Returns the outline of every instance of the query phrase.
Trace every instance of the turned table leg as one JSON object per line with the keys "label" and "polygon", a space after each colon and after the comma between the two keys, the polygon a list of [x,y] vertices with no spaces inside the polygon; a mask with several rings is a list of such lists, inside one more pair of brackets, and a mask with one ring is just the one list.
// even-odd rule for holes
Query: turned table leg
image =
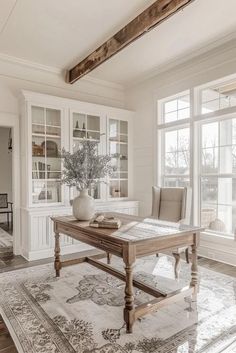
{"label": "turned table leg", "polygon": [[133,266],[135,259],[134,250],[135,249],[130,247],[126,250],[128,251],[125,257],[124,256],[125,268],[126,277],[125,290],[125,303],[124,314],[124,318],[126,325],[126,332],[128,333],[132,333],[132,330],[133,324],[135,320],[134,313],[135,315],[134,301],[133,280]]}
{"label": "turned table leg", "polygon": [[173,253],[173,255],[175,259],[175,263],[174,267],[175,277],[177,279],[179,278],[180,266],[180,254],[178,253]]}
{"label": "turned table leg", "polygon": [[61,264],[60,257],[60,235],[59,233],[55,233],[55,246],[54,253],[55,255],[54,266],[56,273],[56,277],[60,277]]}
{"label": "turned table leg", "polygon": [[194,287],[194,292],[192,297],[193,301],[195,301],[197,300],[198,286],[198,274],[197,257],[197,250],[198,234],[194,234],[194,242],[192,246],[191,245],[192,251],[192,258],[191,275],[191,285],[195,286]]}

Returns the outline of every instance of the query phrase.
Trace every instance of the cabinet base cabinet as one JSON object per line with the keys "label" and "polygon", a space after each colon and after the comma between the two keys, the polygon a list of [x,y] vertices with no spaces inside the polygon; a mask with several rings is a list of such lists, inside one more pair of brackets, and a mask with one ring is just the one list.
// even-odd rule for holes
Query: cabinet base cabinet
{"label": "cabinet base cabinet", "polygon": [[[44,208],[39,208],[21,209],[22,239],[21,243],[22,255],[29,261],[43,259],[53,257],[54,251],[54,242],[53,223],[51,220],[52,216],[72,215],[71,207],[56,207]],[[113,202],[100,202],[96,204],[96,212],[118,212],[133,215],[138,215],[139,204],[138,201],[117,201]],[[68,254],[85,251],[86,250],[92,249],[92,247],[62,235],[61,240],[61,254]]]}

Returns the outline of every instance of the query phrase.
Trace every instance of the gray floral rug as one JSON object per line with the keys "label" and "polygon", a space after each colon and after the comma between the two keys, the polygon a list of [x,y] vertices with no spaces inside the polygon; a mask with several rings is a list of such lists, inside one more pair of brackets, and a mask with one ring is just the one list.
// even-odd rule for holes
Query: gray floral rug
{"label": "gray floral rug", "polygon": [[[193,305],[188,298],[166,307],[151,315],[147,315],[141,320],[136,321],[133,334],[126,334],[123,319],[124,283],[85,263],[62,269],[61,277],[56,279],[52,264],[34,267],[22,270],[6,273],[0,275],[0,303],[1,311],[19,352],[30,353],[141,353],[207,353],[234,352],[228,347],[236,347],[236,279],[200,267],[201,281],[198,303]],[[146,258],[138,260],[135,270],[136,276],[161,288],[168,291],[183,285],[189,278],[190,266],[182,262],[180,281],[176,282],[173,275],[173,259],[166,256],[151,256]],[[135,303],[139,304],[151,298],[140,290],[135,291]],[[118,268],[122,268],[122,260],[112,257],[112,265]]]}

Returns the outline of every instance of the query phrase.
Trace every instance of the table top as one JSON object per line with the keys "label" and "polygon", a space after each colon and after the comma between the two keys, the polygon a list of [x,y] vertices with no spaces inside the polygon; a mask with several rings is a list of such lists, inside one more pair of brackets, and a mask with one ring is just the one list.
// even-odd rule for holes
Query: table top
{"label": "table top", "polygon": [[110,213],[105,213],[106,216],[114,216],[122,221],[122,226],[118,229],[96,228],[89,226],[89,221],[78,221],[72,216],[51,217],[53,221],[68,227],[82,231],[84,233],[96,235],[102,239],[103,238],[109,239],[115,242],[118,241],[119,243],[124,242],[133,243],[145,241],[152,239],[163,237],[169,237],[182,235],[190,233],[199,232],[203,230],[203,228],[181,224],[182,223],[175,223],[157,220],[153,218],[144,218],[114,212]]}

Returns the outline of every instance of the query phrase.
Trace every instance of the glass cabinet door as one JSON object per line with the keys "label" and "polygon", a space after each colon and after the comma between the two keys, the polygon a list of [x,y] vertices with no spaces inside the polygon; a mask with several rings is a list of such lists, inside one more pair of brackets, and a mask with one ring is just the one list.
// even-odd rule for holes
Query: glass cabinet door
{"label": "glass cabinet door", "polygon": [[108,138],[109,148],[109,153],[112,158],[112,164],[114,167],[114,174],[110,177],[109,188],[109,198],[121,198],[128,197],[128,122],[120,120],[113,119],[109,119],[109,134]]}
{"label": "glass cabinet door", "polygon": [[61,202],[61,185],[60,181],[61,177],[61,161],[60,157],[61,143],[61,111],[59,110],[40,107],[32,106],[31,110],[32,122],[32,204],[51,203],[56,203]]}
{"label": "glass cabinet door", "polygon": [[[101,139],[100,141],[101,131],[101,122],[99,116],[79,113],[73,113],[72,123],[73,125],[73,152],[78,150],[82,140],[88,140],[95,141],[99,143],[98,148],[98,153],[100,152],[99,150]],[[101,190],[100,185],[92,185],[88,193],[95,199],[101,199]],[[76,193],[74,189],[74,197]]]}

